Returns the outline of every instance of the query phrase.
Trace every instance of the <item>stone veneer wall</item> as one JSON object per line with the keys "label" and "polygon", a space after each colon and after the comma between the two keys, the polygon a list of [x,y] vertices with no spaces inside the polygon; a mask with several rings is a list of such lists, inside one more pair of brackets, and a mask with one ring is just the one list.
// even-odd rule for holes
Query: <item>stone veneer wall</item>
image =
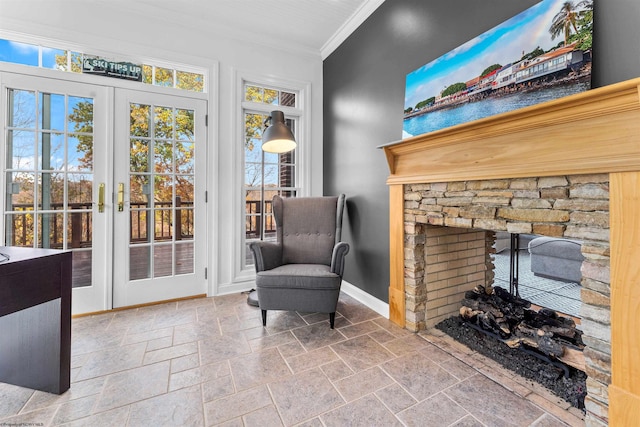
{"label": "stone veneer wall", "polygon": [[478,230],[505,231],[577,239],[583,241],[582,252],[585,257],[582,267],[581,323],[584,334],[588,396],[585,401],[588,425],[606,425],[608,418],[608,399],[607,388],[611,381],[609,216],[609,174],[580,175],[405,185],[404,195],[405,247],[405,277],[406,327],[415,331],[430,327],[446,317],[457,314],[464,292],[479,283],[493,283],[493,276],[491,255],[494,233]]}

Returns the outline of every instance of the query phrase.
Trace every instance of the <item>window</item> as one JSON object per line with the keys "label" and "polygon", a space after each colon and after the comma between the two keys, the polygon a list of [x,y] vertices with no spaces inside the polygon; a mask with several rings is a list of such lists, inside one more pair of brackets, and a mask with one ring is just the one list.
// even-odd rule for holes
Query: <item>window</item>
{"label": "window", "polygon": [[[243,110],[244,132],[243,138],[244,148],[244,181],[243,185],[244,201],[244,218],[245,226],[243,251],[244,267],[253,265],[253,260],[248,245],[252,240],[276,240],[275,231],[276,227],[272,212],[271,202],[274,195],[285,197],[296,197],[299,193],[299,178],[297,149],[290,152],[279,154],[262,152],[261,146],[265,120],[269,117],[272,110],[279,109],[285,111],[285,122],[300,144],[297,126],[301,117],[297,105],[299,98],[298,92],[271,88],[254,84],[244,84],[243,89],[245,102]],[[290,111],[296,114],[286,114]]]}
{"label": "window", "polygon": [[[91,55],[58,48],[52,48],[36,44],[26,43],[4,39],[0,39],[0,61],[68,72],[82,73],[83,56],[96,57],[96,55]],[[158,66],[151,64],[143,64],[143,72],[142,83],[147,84],[197,92],[205,92],[205,74],[201,73]]]}

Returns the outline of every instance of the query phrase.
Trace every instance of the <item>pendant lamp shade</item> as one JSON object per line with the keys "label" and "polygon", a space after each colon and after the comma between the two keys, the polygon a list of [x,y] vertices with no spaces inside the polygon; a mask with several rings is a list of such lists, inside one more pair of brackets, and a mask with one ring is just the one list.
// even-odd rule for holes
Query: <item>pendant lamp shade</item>
{"label": "pendant lamp shade", "polygon": [[266,152],[275,153],[282,153],[290,151],[296,148],[296,142],[294,136],[291,131],[286,125],[284,121],[284,112],[276,110],[271,112],[271,125],[263,132],[262,139],[262,150]]}

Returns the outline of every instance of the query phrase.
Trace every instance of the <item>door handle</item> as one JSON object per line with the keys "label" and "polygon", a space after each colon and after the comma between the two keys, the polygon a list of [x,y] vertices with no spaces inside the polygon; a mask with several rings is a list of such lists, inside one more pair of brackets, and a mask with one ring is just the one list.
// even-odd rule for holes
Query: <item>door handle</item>
{"label": "door handle", "polygon": [[124,183],[119,183],[118,186],[117,200],[118,206],[118,211],[121,212],[124,210]]}
{"label": "door handle", "polygon": [[104,204],[105,188],[105,184],[100,182],[99,186],[98,197],[98,212],[103,214],[104,210]]}

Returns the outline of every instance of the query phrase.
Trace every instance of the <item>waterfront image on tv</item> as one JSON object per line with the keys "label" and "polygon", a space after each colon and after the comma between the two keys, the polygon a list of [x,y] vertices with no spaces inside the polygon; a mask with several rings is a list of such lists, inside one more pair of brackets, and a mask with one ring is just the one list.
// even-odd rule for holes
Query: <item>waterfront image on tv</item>
{"label": "waterfront image on tv", "polygon": [[530,8],[407,75],[406,80],[403,131],[403,138],[410,137],[581,92],[589,89],[591,85],[591,67],[593,12],[593,0],[572,1],[562,0],[543,0]]}

